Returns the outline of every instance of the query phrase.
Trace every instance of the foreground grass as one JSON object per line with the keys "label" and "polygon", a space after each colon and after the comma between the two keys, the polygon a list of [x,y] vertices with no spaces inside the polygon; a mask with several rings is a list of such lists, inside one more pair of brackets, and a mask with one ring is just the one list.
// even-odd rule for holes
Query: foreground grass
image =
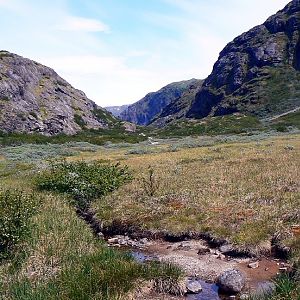
{"label": "foreground grass", "polygon": [[[133,181],[127,183],[112,194],[100,199],[95,199],[93,206],[99,218],[108,224],[117,219],[151,229],[165,229],[173,233],[190,230],[210,232],[217,236],[225,237],[241,248],[249,248],[259,251],[267,247],[271,237],[277,236],[287,245],[291,247],[294,262],[300,259],[300,240],[298,226],[300,222],[299,171],[300,160],[299,151],[300,142],[299,135],[282,135],[277,137],[264,136],[261,140],[252,136],[206,138],[160,141],[158,145],[141,144],[137,145],[122,144],[99,147],[88,144],[73,145],[76,149],[66,160],[71,161],[83,160],[87,161],[104,160],[112,163],[121,162],[121,166],[128,165],[134,177]],[[14,250],[13,258],[0,261],[0,299],[126,299],[126,293],[134,288],[138,282],[160,277],[178,278],[181,272],[170,266],[150,265],[144,266],[138,264],[127,254],[114,251],[97,241],[84,221],[78,218],[67,196],[43,192],[37,195],[41,199],[38,212],[32,218],[30,233],[25,241],[20,242]],[[7,189],[17,188],[30,193],[34,188],[32,179],[35,173],[35,168],[45,167],[44,155],[37,155],[38,148],[24,146],[13,148],[4,148],[0,157],[0,169],[1,187]],[[49,151],[51,157],[65,154],[63,147],[47,146],[42,152]],[[285,299],[278,291],[273,300]],[[21,150],[26,149],[26,162]]]}
{"label": "foreground grass", "polygon": [[[299,235],[293,235],[293,226],[298,225],[300,221],[299,174],[300,159],[299,150],[300,143],[299,136],[294,136],[271,138],[260,142],[238,143],[232,142],[185,149],[178,149],[174,152],[163,151],[156,153],[137,155],[128,155],[120,150],[118,155],[106,153],[106,157],[115,160],[126,159],[126,163],[136,174],[135,179],[116,192],[95,204],[99,218],[109,223],[116,219],[138,225],[143,228],[152,229],[165,229],[173,232],[190,231],[201,231],[210,232],[217,236],[227,238],[237,245],[244,248],[264,248],[266,244],[275,234],[280,235],[285,239],[287,244],[299,246]],[[150,193],[144,182],[152,183],[154,190]],[[93,159],[100,153],[94,153],[88,159]]]}
{"label": "foreground grass", "polygon": [[[167,277],[176,278],[181,276],[181,272],[176,268],[166,265],[139,265],[130,255],[108,248],[94,237],[90,229],[83,220],[78,218],[73,207],[69,203],[68,199],[56,194],[42,193],[38,194],[42,199],[38,213],[33,216],[30,229],[30,233],[27,238],[16,246],[10,259],[0,261],[0,299],[93,299],[124,299],[126,293],[135,288],[137,283],[159,277]],[[1,185],[7,189],[17,187],[28,192],[34,188],[31,179],[35,172],[27,169],[25,173],[21,169],[17,172],[4,176]]]}

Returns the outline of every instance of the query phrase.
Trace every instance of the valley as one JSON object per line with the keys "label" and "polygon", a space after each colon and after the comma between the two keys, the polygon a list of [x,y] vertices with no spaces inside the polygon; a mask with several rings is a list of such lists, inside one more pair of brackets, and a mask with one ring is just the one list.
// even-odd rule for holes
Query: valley
{"label": "valley", "polygon": [[[153,87],[155,82],[167,82],[154,63],[161,56],[145,51],[130,51],[122,57],[86,55],[88,47],[78,56],[60,57],[59,63],[67,67],[69,78],[78,83],[78,78],[93,90],[99,86],[107,92],[96,96],[100,99],[115,97],[117,102],[131,104],[102,107],[64,79],[50,67],[6,50],[0,50],[0,299],[15,300],[228,300],[300,300],[300,110],[300,0],[293,0],[263,23],[239,35],[224,47],[207,77],[201,76],[186,80],[174,77],[172,82],[133,101],[125,102],[125,93],[138,94],[145,82]],[[95,19],[69,18],[63,29],[49,27],[58,34],[75,31],[78,39],[88,32],[85,41],[104,51],[106,47],[96,42],[100,35],[107,43],[116,31]],[[169,55],[172,66],[166,74],[171,74],[182,62]],[[125,83],[134,76],[134,90],[130,92]],[[112,45],[117,51],[123,37]],[[142,59],[148,55],[152,57],[148,64]],[[95,85],[94,74],[101,76]],[[155,81],[151,75],[155,69]],[[0,6],[9,3],[0,1]]]}

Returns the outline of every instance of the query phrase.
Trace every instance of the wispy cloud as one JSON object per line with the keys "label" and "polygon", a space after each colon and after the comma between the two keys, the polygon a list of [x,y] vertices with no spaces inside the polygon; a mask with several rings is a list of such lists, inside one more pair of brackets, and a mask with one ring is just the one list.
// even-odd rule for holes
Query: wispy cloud
{"label": "wispy cloud", "polygon": [[[148,92],[157,90],[170,82],[193,78],[204,78],[209,74],[218,55],[227,42],[242,32],[263,21],[272,13],[284,6],[289,0],[229,0],[225,2],[220,0],[177,0],[133,1],[129,4],[116,1],[74,0],[0,0],[0,16],[1,22],[0,31],[2,48],[33,59],[53,68],[75,87],[81,89],[92,99],[102,106],[130,103],[141,98]],[[258,11],[252,8],[259,7]]]}
{"label": "wispy cloud", "polygon": [[63,24],[59,24],[56,28],[60,30],[67,31],[74,31],[93,32],[103,32],[108,33],[110,30],[109,26],[98,20],[80,17],[71,16],[67,16],[62,23]]}

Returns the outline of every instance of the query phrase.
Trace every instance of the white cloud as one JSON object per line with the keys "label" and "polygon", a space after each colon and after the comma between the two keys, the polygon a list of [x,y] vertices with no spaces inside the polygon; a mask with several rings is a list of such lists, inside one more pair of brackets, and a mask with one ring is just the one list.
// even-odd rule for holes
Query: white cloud
{"label": "white cloud", "polygon": [[70,16],[69,16],[65,18],[65,20],[61,23],[63,24],[58,25],[57,28],[58,29],[65,31],[73,31],[94,32],[109,32],[109,26],[98,20],[80,17]]}

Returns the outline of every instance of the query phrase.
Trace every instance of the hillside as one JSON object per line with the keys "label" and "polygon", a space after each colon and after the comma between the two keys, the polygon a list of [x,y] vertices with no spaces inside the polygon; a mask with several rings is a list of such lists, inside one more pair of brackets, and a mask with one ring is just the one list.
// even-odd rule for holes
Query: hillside
{"label": "hillside", "polygon": [[191,80],[176,82],[170,84],[164,87],[158,91],[147,94],[146,96],[137,102],[131,105],[119,115],[121,119],[127,121],[141,125],[148,125],[153,119],[157,115],[161,113],[163,109],[173,101],[181,96],[192,85],[194,84],[199,80],[195,79],[191,79]]}
{"label": "hillside", "polygon": [[63,79],[53,70],[36,62],[6,51],[0,51],[0,131],[9,133],[13,132],[32,133],[39,133],[47,135],[52,135],[61,133],[70,134],[74,134],[85,129],[92,129],[107,128],[115,123],[116,119],[109,113],[95,104],[93,101],[89,100],[83,92],[76,89]]}
{"label": "hillside", "polygon": [[221,52],[218,60],[215,64],[212,72],[205,81],[202,88],[197,94],[187,114],[188,117],[197,118],[202,118],[210,115],[217,116],[240,112],[254,115],[260,118],[270,117],[293,109],[300,106],[300,37],[299,33],[300,25],[300,0],[293,0],[285,8],[269,18],[265,23],[252,29],[236,38],[225,47]]}
{"label": "hillside", "polygon": [[162,110],[162,112],[155,117],[152,122],[151,125],[158,127],[162,127],[178,119],[184,118],[187,112],[187,111],[191,105],[193,100],[194,100],[196,95],[202,87],[203,81],[204,80],[199,80],[192,85],[178,98],[174,100]]}

